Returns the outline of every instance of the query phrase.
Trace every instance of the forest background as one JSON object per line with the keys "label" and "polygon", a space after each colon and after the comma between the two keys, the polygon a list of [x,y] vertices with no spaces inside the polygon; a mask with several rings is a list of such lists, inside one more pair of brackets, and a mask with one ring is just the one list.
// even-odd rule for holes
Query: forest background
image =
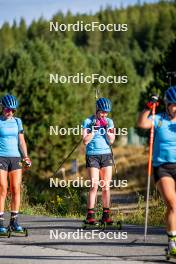
{"label": "forest background", "polygon": [[[73,204],[69,202],[63,206],[64,197],[68,197],[67,190],[61,190],[53,193],[49,188],[48,180],[53,174],[61,160],[68,154],[79,139],[79,136],[50,135],[50,126],[69,127],[75,127],[81,124],[84,119],[95,111],[95,89],[100,88],[102,95],[111,99],[113,104],[112,117],[116,127],[124,127],[128,128],[136,126],[136,119],[138,111],[143,107],[145,101],[154,93],[159,93],[162,99],[165,90],[168,88],[170,80],[167,73],[176,70],[176,1],[161,1],[155,4],[140,4],[125,8],[114,9],[110,6],[94,14],[81,14],[73,15],[70,11],[65,14],[58,12],[53,16],[52,21],[61,21],[65,24],[81,21],[88,23],[95,21],[106,24],[128,24],[128,32],[102,32],[98,31],[92,32],[49,32],[49,22],[43,18],[38,19],[27,26],[23,18],[18,25],[14,20],[13,26],[5,22],[0,29],[0,97],[9,92],[17,97],[21,105],[16,115],[22,118],[27,142],[31,159],[33,163],[30,171],[26,173],[25,181],[27,186],[26,196],[30,203],[35,204],[39,203],[43,205],[47,203],[47,208],[53,208],[54,202],[54,212],[69,213]],[[49,84],[49,73],[56,73],[63,75],[74,75],[82,71],[86,76],[95,73],[102,75],[129,76],[127,84],[66,84]],[[74,208],[75,212],[80,213],[82,202],[80,198]],[[83,190],[75,190],[72,194],[78,199]],[[172,84],[176,84],[176,77],[172,75]],[[84,159],[83,149],[79,154]],[[72,158],[78,156],[77,151]],[[70,209],[67,208],[70,203]]]}

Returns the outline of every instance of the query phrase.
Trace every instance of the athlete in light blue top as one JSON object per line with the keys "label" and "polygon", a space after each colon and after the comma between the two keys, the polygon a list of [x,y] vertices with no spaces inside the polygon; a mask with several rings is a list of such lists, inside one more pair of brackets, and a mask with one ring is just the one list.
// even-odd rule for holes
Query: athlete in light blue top
{"label": "athlete in light blue top", "polygon": [[19,148],[19,133],[23,133],[23,129],[22,122],[20,118],[16,118],[12,117],[11,119],[7,119],[3,116],[0,116],[0,157],[21,157],[21,154]]}
{"label": "athlete in light blue top", "polygon": [[99,184],[99,175],[101,178],[103,212],[102,217],[102,221],[107,223],[112,224],[112,220],[109,215],[110,197],[110,182],[112,178],[112,169],[113,159],[110,146],[114,142],[115,138],[114,128],[113,121],[107,117],[108,113],[111,112],[112,104],[110,100],[106,98],[99,98],[96,102],[96,114],[86,119],[83,123],[83,141],[86,146],[86,166],[90,181],[91,181],[91,185],[88,198],[86,224],[93,224],[96,222],[94,209],[96,196]]}
{"label": "athlete in light blue top", "polygon": [[14,117],[15,112],[18,106],[18,102],[15,96],[7,94],[3,97],[1,101],[2,109],[2,114],[0,117],[0,235],[7,235],[7,229],[4,225],[4,209],[7,191],[8,183],[8,176],[10,180],[10,188],[12,196],[11,203],[11,216],[9,225],[9,229],[16,232],[23,233],[25,231],[18,223],[18,213],[20,205],[20,192],[22,177],[22,162],[25,168],[30,167],[31,163],[27,153],[27,148],[23,132],[23,128],[21,119]]}
{"label": "athlete in light blue top", "polygon": [[[153,166],[156,167],[162,164],[167,163],[176,163],[176,121],[171,120],[167,112],[163,113],[157,114],[156,113],[154,122],[155,134],[154,146],[153,157]],[[149,119],[151,120],[151,115]]]}
{"label": "athlete in light blue top", "polygon": [[[176,256],[176,86],[171,86],[165,93],[164,102],[165,100],[166,111],[160,114],[155,114],[154,125],[154,137],[153,160],[153,173],[155,182],[158,189],[162,197],[167,208],[166,213],[166,220],[168,240],[168,247],[167,251],[169,255]],[[142,128],[150,129],[152,127],[152,123],[150,113],[150,109],[145,109],[140,115],[138,121],[138,126]],[[153,107],[153,103],[158,104],[156,97],[157,96],[153,96],[151,101],[146,105],[152,109]]]}
{"label": "athlete in light blue top", "polygon": [[[94,125],[94,136],[90,142],[86,145],[86,154],[89,155],[95,155],[110,154],[111,152],[111,150],[109,144],[109,140],[107,137],[106,132],[106,128],[102,126],[103,127],[99,126],[95,127]],[[94,115],[85,120],[83,123],[83,128],[86,129],[91,132],[92,128],[93,127],[91,127],[95,119]],[[112,119],[106,117],[107,127],[110,130],[114,128],[114,125]]]}

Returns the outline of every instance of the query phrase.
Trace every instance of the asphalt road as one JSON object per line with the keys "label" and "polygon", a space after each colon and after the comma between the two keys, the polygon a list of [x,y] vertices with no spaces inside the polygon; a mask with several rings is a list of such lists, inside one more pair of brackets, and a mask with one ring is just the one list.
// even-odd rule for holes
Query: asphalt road
{"label": "asphalt road", "polygon": [[[167,263],[164,254],[164,250],[167,244],[167,238],[163,228],[149,228],[147,243],[144,243],[143,236],[144,229],[142,226],[128,225],[124,225],[122,230],[107,230],[104,232],[96,230],[81,230],[81,226],[82,224],[80,220],[60,218],[53,218],[37,216],[28,216],[20,215],[20,223],[28,228],[29,233],[29,237],[14,237],[8,238],[0,237],[0,264],[23,264],[36,264],[43,263],[41,264],[70,263],[76,264],[81,263],[89,264],[122,263]],[[171,260],[170,262],[176,262],[176,260]]]}

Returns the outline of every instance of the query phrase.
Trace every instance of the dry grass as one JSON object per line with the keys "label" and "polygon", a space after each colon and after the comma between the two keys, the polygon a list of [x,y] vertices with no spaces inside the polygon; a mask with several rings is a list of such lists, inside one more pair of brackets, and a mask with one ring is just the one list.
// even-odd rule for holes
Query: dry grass
{"label": "dry grass", "polygon": [[[119,147],[113,148],[113,151],[116,164],[117,165],[118,175],[117,174],[116,176],[114,171],[113,179],[124,179],[128,180],[128,187],[123,189],[124,192],[135,192],[146,189],[145,188],[147,183],[147,162],[148,152],[144,146],[139,147],[131,146],[127,146],[123,147]],[[82,147],[79,151],[79,155],[77,157],[78,162],[79,166],[79,171],[76,176],[71,173],[71,168],[70,161],[65,165],[66,171],[66,179],[75,179],[75,177],[79,177],[79,178],[83,177],[86,180],[87,176],[85,165],[85,156]]]}

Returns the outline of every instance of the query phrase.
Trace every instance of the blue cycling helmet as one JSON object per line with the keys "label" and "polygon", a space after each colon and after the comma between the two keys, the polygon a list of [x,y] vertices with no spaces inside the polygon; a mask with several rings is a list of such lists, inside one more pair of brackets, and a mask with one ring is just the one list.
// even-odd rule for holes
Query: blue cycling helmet
{"label": "blue cycling helmet", "polygon": [[97,110],[98,110],[106,112],[111,112],[112,108],[112,104],[110,100],[106,98],[99,98],[96,102],[96,106]]}
{"label": "blue cycling helmet", "polygon": [[164,100],[166,104],[170,103],[172,104],[176,104],[176,85],[174,86],[169,87],[165,93]]}
{"label": "blue cycling helmet", "polygon": [[1,101],[2,106],[7,108],[14,109],[14,110],[17,109],[18,105],[18,102],[15,96],[7,94],[8,95],[3,96],[2,100]]}

